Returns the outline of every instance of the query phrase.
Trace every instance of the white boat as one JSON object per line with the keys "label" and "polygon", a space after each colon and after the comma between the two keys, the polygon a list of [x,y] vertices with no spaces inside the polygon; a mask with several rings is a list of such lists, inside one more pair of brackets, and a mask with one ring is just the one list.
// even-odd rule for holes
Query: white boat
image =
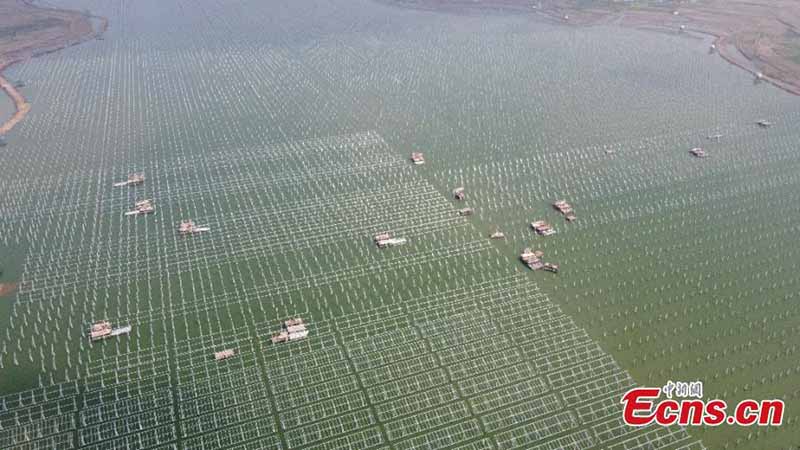
{"label": "white boat", "polygon": [[113,336],[128,335],[130,334],[132,330],[132,326],[128,325],[126,326],[120,327],[112,330],[110,334],[113,338]]}
{"label": "white boat", "polygon": [[140,173],[135,174],[131,174],[126,181],[117,182],[112,185],[115,187],[122,187],[130,185],[139,185],[144,183],[145,179],[144,174]]}
{"label": "white boat", "polygon": [[304,324],[288,326],[287,325],[286,330],[286,331],[290,333],[295,333],[299,332],[306,331],[306,328]]}
{"label": "white boat", "polygon": [[306,338],[308,335],[308,330],[302,330],[304,331],[300,331],[293,333],[289,333],[288,336],[288,340],[290,341],[294,341]]}
{"label": "white boat", "polygon": [[210,231],[210,227],[202,226],[196,226],[192,220],[187,220],[180,223],[178,230],[180,234],[195,234]]}
{"label": "white boat", "polygon": [[379,240],[377,243],[378,247],[381,248],[391,247],[405,244],[408,241],[404,238],[389,238],[391,239]]}

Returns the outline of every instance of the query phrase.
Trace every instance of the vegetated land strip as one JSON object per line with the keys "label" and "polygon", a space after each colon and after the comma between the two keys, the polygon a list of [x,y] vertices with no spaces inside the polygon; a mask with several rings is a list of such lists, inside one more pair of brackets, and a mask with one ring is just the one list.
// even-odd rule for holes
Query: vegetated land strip
{"label": "vegetated land strip", "polygon": [[753,74],[762,73],[763,80],[796,95],[800,95],[800,2],[793,0],[698,0],[693,2],[679,1],[636,0],[632,1],[592,0],[380,0],[386,2],[415,8],[462,12],[485,9],[536,14],[561,23],[573,25],[594,25],[607,24],[677,33],[699,33],[714,36],[715,51],[728,62]]}
{"label": "vegetated land strip", "polygon": [[[13,83],[2,76],[2,72],[9,66],[17,62],[39,55],[59,50],[71,45],[79,43],[103,33],[107,27],[107,20],[89,15],[91,14],[52,8],[35,7],[30,0],[0,0],[0,87],[14,102],[16,111],[13,116],[0,126],[0,135],[6,134],[23,119],[31,107]],[[100,26],[95,30],[90,19],[99,20]]]}

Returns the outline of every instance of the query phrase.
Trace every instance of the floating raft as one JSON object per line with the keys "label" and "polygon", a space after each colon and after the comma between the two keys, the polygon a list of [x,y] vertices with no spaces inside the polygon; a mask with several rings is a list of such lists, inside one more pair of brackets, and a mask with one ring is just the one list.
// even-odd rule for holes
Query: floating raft
{"label": "floating raft", "polygon": [[282,343],[300,340],[307,338],[309,331],[303,321],[303,319],[298,317],[298,318],[287,319],[282,324],[282,330],[271,337],[271,342],[274,344]]}
{"label": "floating raft", "polygon": [[576,221],[577,217],[574,212],[572,207],[569,203],[564,200],[557,200],[552,204],[554,208],[563,214],[568,222]]}
{"label": "floating raft", "polygon": [[151,200],[147,200],[137,201],[134,205],[134,209],[125,213],[126,216],[131,216],[149,214],[154,212],[155,210]]}
{"label": "floating raft", "polygon": [[210,227],[199,226],[195,225],[192,220],[184,220],[179,226],[178,230],[179,234],[185,235],[192,234],[198,234],[198,233],[210,231]]}
{"label": "floating raft", "polygon": [[227,359],[233,357],[236,353],[234,349],[227,349],[222,351],[216,352],[214,354],[214,360],[219,361]]}
{"label": "floating raft", "polygon": [[535,221],[531,223],[531,227],[535,230],[537,234],[544,236],[549,236],[555,234],[556,230],[552,228],[550,224],[542,220],[538,220],[540,221]]}
{"label": "floating raft", "polygon": [[112,337],[115,337],[123,335],[130,335],[133,326],[127,325],[121,327],[113,328],[111,322],[104,320],[93,323],[90,327],[88,334],[90,341],[96,341]]}

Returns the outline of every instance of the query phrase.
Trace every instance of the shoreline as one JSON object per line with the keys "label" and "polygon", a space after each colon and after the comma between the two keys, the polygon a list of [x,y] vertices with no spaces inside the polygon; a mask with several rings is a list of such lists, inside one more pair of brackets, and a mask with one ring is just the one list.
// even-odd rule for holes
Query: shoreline
{"label": "shoreline", "polygon": [[98,37],[107,31],[109,21],[103,17],[92,15],[86,15],[73,11],[36,6],[32,0],[25,0],[21,2],[27,7],[46,12],[48,11],[78,15],[88,19],[96,19],[100,21],[100,25],[95,29],[92,23],[88,21],[90,31],[74,36],[70,35],[75,22],[69,22],[69,28],[62,35],[49,41],[45,41],[45,45],[36,46],[37,41],[27,42],[20,48],[11,50],[5,54],[0,54],[0,89],[14,102],[15,112],[11,117],[0,124],[0,136],[5,136],[23,121],[32,108],[31,104],[26,100],[24,96],[4,75],[5,70],[15,64],[28,59],[62,50],[71,46],[80,44]]}
{"label": "shoreline", "polygon": [[[521,0],[487,0],[478,4],[468,0],[424,0],[412,2],[405,0],[375,0],[395,7],[455,14],[471,13],[484,11],[532,16],[556,24],[585,27],[601,25],[609,25],[640,30],[666,33],[684,31],[686,35],[699,34],[712,37],[716,53],[726,62],[752,75],[755,82],[768,83],[789,94],[800,96],[800,62],[793,62],[776,50],[786,43],[776,38],[780,33],[770,35],[763,33],[766,25],[775,25],[795,33],[800,37],[800,25],[796,26],[786,20],[772,17],[770,7],[761,0],[731,2],[731,11],[718,10],[723,4],[716,2],[697,6],[676,1],[661,7],[646,6],[634,8],[622,7],[597,7],[581,8],[574,0],[540,0],[537,6]],[[753,43],[745,40],[755,34],[765,35]],[[800,18],[800,3],[795,11]],[[751,26],[749,22],[758,22],[760,26]],[[779,7],[784,3],[780,1],[773,7]],[[800,40],[797,47],[800,52]]]}
{"label": "shoreline", "polygon": [[[589,14],[591,18],[580,19],[571,19],[568,23],[564,18],[564,12],[579,13],[581,12],[565,8],[565,10],[545,9],[535,9],[535,14],[554,23],[586,27],[597,25],[612,25],[646,31],[668,33],[675,27],[662,22],[650,22],[648,14],[658,15],[664,12],[643,9],[633,13],[644,15],[640,19],[648,23],[641,23],[625,24],[626,11],[609,11],[589,10],[584,12]],[[715,48],[715,53],[727,63],[750,74],[755,78],[760,71],[754,68],[755,64],[732,40],[730,35],[725,35],[699,27],[698,24],[693,24],[692,28],[686,27],[685,34],[695,33],[712,37]],[[757,82],[768,83],[777,88],[792,95],[800,96],[800,85],[796,85],[788,81],[772,77],[763,72],[761,77]],[[754,67],[749,67],[741,59],[750,63]]]}
{"label": "shoreline", "polygon": [[[550,9],[536,10],[539,15],[557,23],[586,27],[596,25],[614,25],[624,28],[630,28],[647,31],[667,33],[675,28],[673,23],[665,23],[669,17],[661,18],[657,16],[665,13],[661,11],[644,9],[632,13],[643,16],[638,18],[642,23],[625,24],[626,14],[632,11],[610,11],[588,10],[590,18],[565,21],[563,13],[568,12],[581,14],[580,12],[569,9],[565,11]],[[692,27],[686,27],[685,34],[695,33],[712,37],[715,48],[715,53],[727,63],[744,71],[755,77],[761,72],[756,67],[756,63],[739,48],[733,40],[730,33],[724,34],[704,28],[696,23],[691,23]],[[774,77],[762,72],[762,77],[756,81],[767,83],[789,94],[800,96],[800,84]],[[750,68],[744,61],[750,63]]]}
{"label": "shoreline", "polygon": [[[0,87],[11,99],[15,106],[15,113],[0,126],[0,136],[6,135],[19,123],[23,120],[31,108],[31,104],[26,101],[24,97],[3,75],[4,70],[17,61],[6,63],[0,63]],[[0,295],[2,295],[2,285],[0,285]]]}

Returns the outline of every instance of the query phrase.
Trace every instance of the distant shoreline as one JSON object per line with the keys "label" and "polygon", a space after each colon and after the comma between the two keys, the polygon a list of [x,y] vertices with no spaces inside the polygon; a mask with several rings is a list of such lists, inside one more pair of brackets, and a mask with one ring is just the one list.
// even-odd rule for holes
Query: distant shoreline
{"label": "distant shoreline", "polygon": [[[12,0],[0,0],[0,6],[13,13],[3,18],[6,23],[26,25],[26,21],[39,20],[54,20],[59,23],[30,33],[23,39],[15,42],[13,38],[6,42],[0,41],[0,87],[15,105],[15,113],[0,126],[0,136],[7,134],[24,119],[32,107],[14,84],[3,76],[4,71],[12,65],[27,59],[60,50],[95,38],[107,30],[108,22],[105,18],[83,14],[73,11],[35,6],[32,0],[25,0],[20,4]],[[96,31],[91,22],[92,18],[100,20],[100,25]]]}
{"label": "distant shoreline", "polygon": [[[769,83],[786,92],[800,96],[800,62],[786,55],[793,49],[800,55],[800,20],[795,24],[788,20],[794,17],[800,18],[800,3],[792,0],[732,0],[726,1],[710,0],[701,4],[689,4],[678,1],[666,2],[661,6],[649,6],[640,2],[632,7],[610,2],[607,6],[580,7],[576,0],[543,0],[536,2],[528,0],[427,0],[376,0],[382,3],[407,8],[448,13],[466,13],[480,11],[490,11],[534,15],[555,23],[576,26],[610,25],[654,31],[697,33],[714,37],[714,51],[726,62],[748,72],[760,81]],[[779,10],[787,13],[785,18],[776,18],[774,12]],[[795,34],[799,37],[796,42],[786,37]],[[791,16],[789,11],[797,13]]]}

